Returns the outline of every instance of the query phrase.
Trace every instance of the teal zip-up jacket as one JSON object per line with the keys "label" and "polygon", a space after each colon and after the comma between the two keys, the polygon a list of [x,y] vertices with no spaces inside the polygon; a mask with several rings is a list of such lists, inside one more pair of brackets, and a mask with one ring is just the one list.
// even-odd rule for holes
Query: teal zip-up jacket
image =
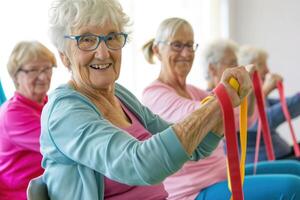
{"label": "teal zip-up jacket", "polygon": [[134,113],[147,130],[154,135],[146,141],[139,141],[114,125],[104,118],[102,114],[88,98],[73,89],[69,85],[64,85],[56,89],[53,93],[49,95],[49,100],[42,112],[41,127],[41,152],[43,155],[42,165],[45,170],[43,177],[44,182],[47,184],[49,195],[52,200],[102,200],[104,195],[104,184],[103,177],[105,176],[118,182],[130,185],[150,185],[160,183],[168,176],[179,170],[186,161],[191,160],[196,160],[208,156],[216,147],[221,138],[213,133],[209,133],[200,144],[198,148],[191,157],[188,156],[170,125],[141,104],[133,94],[119,84],[116,84],[115,93],[118,98],[125,104],[130,111]]}

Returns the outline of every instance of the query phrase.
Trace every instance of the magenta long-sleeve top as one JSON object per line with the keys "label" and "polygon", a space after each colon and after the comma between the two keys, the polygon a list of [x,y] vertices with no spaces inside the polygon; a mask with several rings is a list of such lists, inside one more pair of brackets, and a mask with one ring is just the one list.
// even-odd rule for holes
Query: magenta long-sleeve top
{"label": "magenta long-sleeve top", "polygon": [[1,200],[21,200],[26,199],[26,191],[29,180],[42,174],[43,172],[41,165],[42,156],[40,152],[40,146],[39,141],[41,125],[40,124],[40,120],[42,109],[47,101],[47,97],[45,97],[43,103],[40,104],[25,97],[16,91],[14,96],[6,102],[0,107],[0,194]]}

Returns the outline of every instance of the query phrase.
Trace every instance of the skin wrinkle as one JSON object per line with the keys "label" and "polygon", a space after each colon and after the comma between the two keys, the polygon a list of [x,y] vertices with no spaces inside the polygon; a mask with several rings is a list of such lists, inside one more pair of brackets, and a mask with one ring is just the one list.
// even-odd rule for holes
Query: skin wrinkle
{"label": "skin wrinkle", "polygon": [[[195,111],[188,117],[179,123],[179,128],[174,129],[179,139],[189,155],[195,150],[197,146],[203,139],[207,134],[210,131],[217,127],[220,128],[220,123],[218,124],[218,120],[207,120],[210,119],[221,119],[221,112],[220,107],[216,99],[204,105]],[[245,97],[250,90],[251,86],[250,76],[244,76],[239,73],[247,74],[247,70],[243,67],[238,68],[225,70],[223,75],[224,77],[222,81],[228,93],[231,98],[233,106],[235,107],[239,105],[241,101],[241,98]],[[237,78],[238,82],[242,83],[238,95],[231,86],[228,85],[228,81],[231,76]],[[185,132],[189,132],[189,134],[184,134]]]}
{"label": "skin wrinkle", "polygon": [[[179,139],[185,148],[188,154],[190,155],[192,154],[194,150],[203,139],[210,130],[219,123],[220,120],[210,120],[213,119],[221,119],[221,112],[217,99],[214,99],[205,104],[200,108],[192,113],[189,117],[186,118],[182,121],[174,125],[173,127]],[[219,133],[219,135],[223,135],[223,131],[222,133]],[[185,134],[188,133],[190,134]],[[203,134],[198,134],[201,133]]]}

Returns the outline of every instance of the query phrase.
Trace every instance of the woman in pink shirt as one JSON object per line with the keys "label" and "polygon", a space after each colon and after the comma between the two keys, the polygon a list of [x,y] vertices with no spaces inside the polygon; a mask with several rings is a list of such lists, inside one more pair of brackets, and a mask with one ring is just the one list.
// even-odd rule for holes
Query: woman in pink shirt
{"label": "woman in pink shirt", "polygon": [[[146,43],[143,48],[145,57],[148,62],[153,63],[153,57],[156,56],[161,64],[161,70],[158,79],[144,90],[142,101],[155,113],[159,115],[166,120],[174,123],[179,121],[195,110],[200,107],[200,101],[209,94],[206,92],[186,83],[186,79],[191,69],[194,58],[194,54],[198,46],[194,41],[193,29],[189,23],[183,19],[177,18],[170,18],[163,21],[159,27],[155,38]],[[226,157],[224,151],[224,146],[222,141],[212,154],[203,160],[187,162],[181,169],[173,175],[167,178],[164,182],[164,187],[169,194],[168,199],[177,200],[189,200],[193,199],[206,200],[230,199],[230,192],[228,189],[226,171]],[[299,179],[300,172],[299,168],[295,175],[288,175],[283,176],[271,175],[265,176],[263,175],[246,177],[244,186],[245,200],[256,199],[278,199],[284,196],[290,199],[296,196],[298,200],[300,197],[295,188],[290,186],[299,185],[300,177]],[[270,169],[270,164],[262,164],[260,168]],[[260,190],[258,186],[272,188],[269,190]],[[274,169],[281,164],[271,164]],[[263,173],[274,173],[275,171]]]}
{"label": "woman in pink shirt", "polygon": [[54,55],[50,50],[40,43],[36,41],[22,41],[15,46],[9,58],[7,68],[16,88],[14,95],[1,106],[0,111],[0,200],[25,200],[27,185],[31,179],[44,173],[41,164],[42,156],[40,152],[40,146],[39,142],[40,132],[40,118],[42,110],[47,100],[47,92],[49,88],[51,80],[53,67],[56,66],[56,60]]}

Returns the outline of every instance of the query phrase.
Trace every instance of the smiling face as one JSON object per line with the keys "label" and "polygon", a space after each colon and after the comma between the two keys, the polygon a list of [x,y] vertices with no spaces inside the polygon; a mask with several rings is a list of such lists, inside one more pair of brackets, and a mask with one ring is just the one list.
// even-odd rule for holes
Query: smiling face
{"label": "smiling face", "polygon": [[[172,45],[170,45],[160,44],[159,52],[159,56],[158,56],[161,61],[162,69],[163,70],[165,75],[171,79],[185,80],[187,76],[191,69],[194,60],[194,56],[195,52],[190,50],[187,46],[183,46],[185,47],[180,51],[176,51],[172,49]],[[185,25],[182,25],[177,31],[173,37],[169,38],[167,42],[170,44],[176,44],[192,45],[194,42],[194,36],[193,31],[189,26]]]}
{"label": "smiling face", "polygon": [[53,65],[50,60],[40,59],[36,59],[38,60],[28,62],[23,65],[16,75],[17,91],[23,95],[24,96],[30,99],[39,103],[41,103],[44,98],[46,95],[48,90],[49,90],[52,74],[52,69]]}
{"label": "smiling face", "polygon": [[[120,71],[121,59],[121,49],[117,50],[109,50],[103,40],[96,49],[91,51],[84,51],[79,49],[76,42],[71,40],[69,44],[70,44],[69,49],[66,56],[68,60],[71,69],[73,73],[73,78],[76,80],[82,80],[85,86],[98,90],[105,90],[112,89],[116,80],[118,79]],[[98,35],[107,35],[113,33],[119,32],[121,31],[109,23],[107,23],[102,26],[85,26],[78,29],[69,35],[85,35],[89,34]]]}

